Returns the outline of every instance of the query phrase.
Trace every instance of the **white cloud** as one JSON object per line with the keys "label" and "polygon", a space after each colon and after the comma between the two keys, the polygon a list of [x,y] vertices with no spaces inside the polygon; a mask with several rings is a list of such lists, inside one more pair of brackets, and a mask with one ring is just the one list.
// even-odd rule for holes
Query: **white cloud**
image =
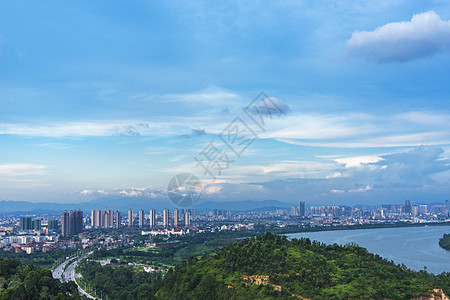
{"label": "white cloud", "polygon": [[115,196],[136,197],[155,198],[167,195],[165,190],[156,189],[152,187],[147,187],[139,188],[131,187],[129,188],[116,188],[111,190],[97,189],[99,190],[93,189],[85,189],[79,192],[80,195],[85,196]]}
{"label": "white cloud", "polygon": [[402,22],[392,22],[379,27],[372,31],[355,31],[347,42],[347,46],[350,53],[377,62],[403,62],[433,55],[440,52],[448,52],[450,49],[450,21],[442,20],[434,11],[430,11],[414,15],[410,21]]}
{"label": "white cloud", "polygon": [[152,122],[125,120],[118,120],[116,121],[102,121],[80,122],[50,123],[40,125],[30,124],[12,124],[0,123],[0,135],[5,134],[29,136],[54,137],[65,137],[69,136],[73,137],[88,136],[117,136],[162,135],[176,134],[181,130],[178,128],[185,128],[181,121],[169,123],[163,122]]}
{"label": "white cloud", "polygon": [[109,193],[102,189],[98,190],[94,190],[86,189],[80,192],[80,194],[84,196],[91,195],[108,195]]}
{"label": "white cloud", "polygon": [[395,147],[425,145],[443,145],[450,144],[450,131],[444,129],[450,126],[450,114],[443,112],[419,111],[411,111],[406,113],[378,115],[347,113],[331,115],[315,114],[295,114],[280,120],[275,120],[267,133],[263,134],[262,138],[273,138],[285,143],[306,146],[347,148],[358,147]]}
{"label": "white cloud", "polygon": [[330,190],[330,192],[334,194],[339,194],[344,193],[344,190],[334,189]]}
{"label": "white cloud", "polygon": [[211,86],[204,89],[192,92],[176,94],[169,94],[162,97],[165,102],[185,102],[198,104],[199,103],[218,106],[228,105],[232,102],[240,99],[239,95],[228,90],[219,88],[215,86]]}
{"label": "white cloud", "polygon": [[46,167],[47,166],[36,164],[0,164],[0,176],[11,177],[16,177],[32,175],[41,175],[45,173]]}
{"label": "white cloud", "polygon": [[353,188],[348,191],[351,193],[360,192],[364,192],[368,191],[372,189],[372,187],[368,185],[361,187]]}
{"label": "white cloud", "polygon": [[345,168],[354,168],[361,167],[362,164],[375,163],[379,161],[383,160],[383,158],[378,156],[358,156],[356,157],[351,157],[335,159],[335,161],[339,163],[344,165]]}

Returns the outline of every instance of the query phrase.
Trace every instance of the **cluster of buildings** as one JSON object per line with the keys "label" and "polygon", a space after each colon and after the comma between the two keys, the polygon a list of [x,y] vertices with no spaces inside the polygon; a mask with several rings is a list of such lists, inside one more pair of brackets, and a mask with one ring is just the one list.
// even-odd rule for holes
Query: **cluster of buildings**
{"label": "cluster of buildings", "polygon": [[128,226],[130,228],[138,227],[142,229],[145,228],[153,228],[160,227],[167,228],[171,227],[175,228],[184,227],[190,227],[191,217],[191,210],[185,208],[182,212],[176,208],[171,216],[169,209],[164,209],[159,218],[155,209],[150,209],[148,215],[146,215],[143,209],[139,209],[136,220],[133,210],[129,208],[126,222],[123,225],[121,213],[118,211],[115,212],[111,210],[99,210],[93,209],[91,212],[91,228],[119,228],[124,225]]}

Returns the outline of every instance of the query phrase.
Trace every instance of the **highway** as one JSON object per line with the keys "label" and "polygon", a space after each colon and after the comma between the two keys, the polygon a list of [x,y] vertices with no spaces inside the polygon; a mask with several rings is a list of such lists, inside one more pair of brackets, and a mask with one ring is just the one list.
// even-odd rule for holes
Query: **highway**
{"label": "highway", "polygon": [[81,277],[81,275],[75,273],[75,267],[78,263],[80,261],[89,255],[93,253],[93,250],[82,257],[79,258],[74,261],[69,265],[67,266],[66,270],[64,270],[64,266],[66,266],[73,257],[68,259],[54,269],[52,271],[53,278],[58,279],[62,282],[62,273],[64,276],[64,280],[68,282],[69,281],[73,281],[77,284],[78,288],[79,291],[81,295],[84,295],[90,299],[95,299],[95,298],[83,290],[78,284],[75,280],[75,277]]}

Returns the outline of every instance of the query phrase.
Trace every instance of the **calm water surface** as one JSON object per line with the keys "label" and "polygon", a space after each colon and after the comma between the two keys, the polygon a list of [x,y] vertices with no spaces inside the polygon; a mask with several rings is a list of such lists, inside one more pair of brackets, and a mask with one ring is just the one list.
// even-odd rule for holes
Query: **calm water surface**
{"label": "calm water surface", "polygon": [[291,238],[296,238],[305,237],[328,244],[346,244],[352,242],[366,248],[371,252],[393,261],[398,264],[404,264],[409,268],[415,270],[422,270],[426,265],[427,271],[437,274],[445,271],[450,273],[450,252],[439,247],[438,242],[444,233],[450,233],[450,226],[429,226],[425,227],[412,227],[392,228],[330,231],[288,234],[286,235]]}

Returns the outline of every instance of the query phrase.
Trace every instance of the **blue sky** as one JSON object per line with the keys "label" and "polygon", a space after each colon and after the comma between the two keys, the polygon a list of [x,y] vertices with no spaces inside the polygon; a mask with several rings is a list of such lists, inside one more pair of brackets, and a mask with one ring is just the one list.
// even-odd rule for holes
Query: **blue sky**
{"label": "blue sky", "polygon": [[[63,202],[85,201],[105,196],[147,197],[156,201],[167,201],[166,190],[168,182],[176,174],[186,172],[196,174],[204,184],[202,200],[276,199],[291,202],[306,200],[310,205],[402,203],[405,199],[424,203],[443,202],[449,196],[450,154],[450,4],[446,1],[188,1],[149,2],[145,1],[75,1],[71,2],[1,1],[0,6],[0,199]],[[262,91],[282,110],[271,119],[256,110],[249,114],[255,118],[266,117],[264,130],[240,156],[235,156],[218,136],[238,116],[255,131],[257,127],[242,110]],[[200,168],[195,160],[211,142],[232,160],[215,180]]]}

